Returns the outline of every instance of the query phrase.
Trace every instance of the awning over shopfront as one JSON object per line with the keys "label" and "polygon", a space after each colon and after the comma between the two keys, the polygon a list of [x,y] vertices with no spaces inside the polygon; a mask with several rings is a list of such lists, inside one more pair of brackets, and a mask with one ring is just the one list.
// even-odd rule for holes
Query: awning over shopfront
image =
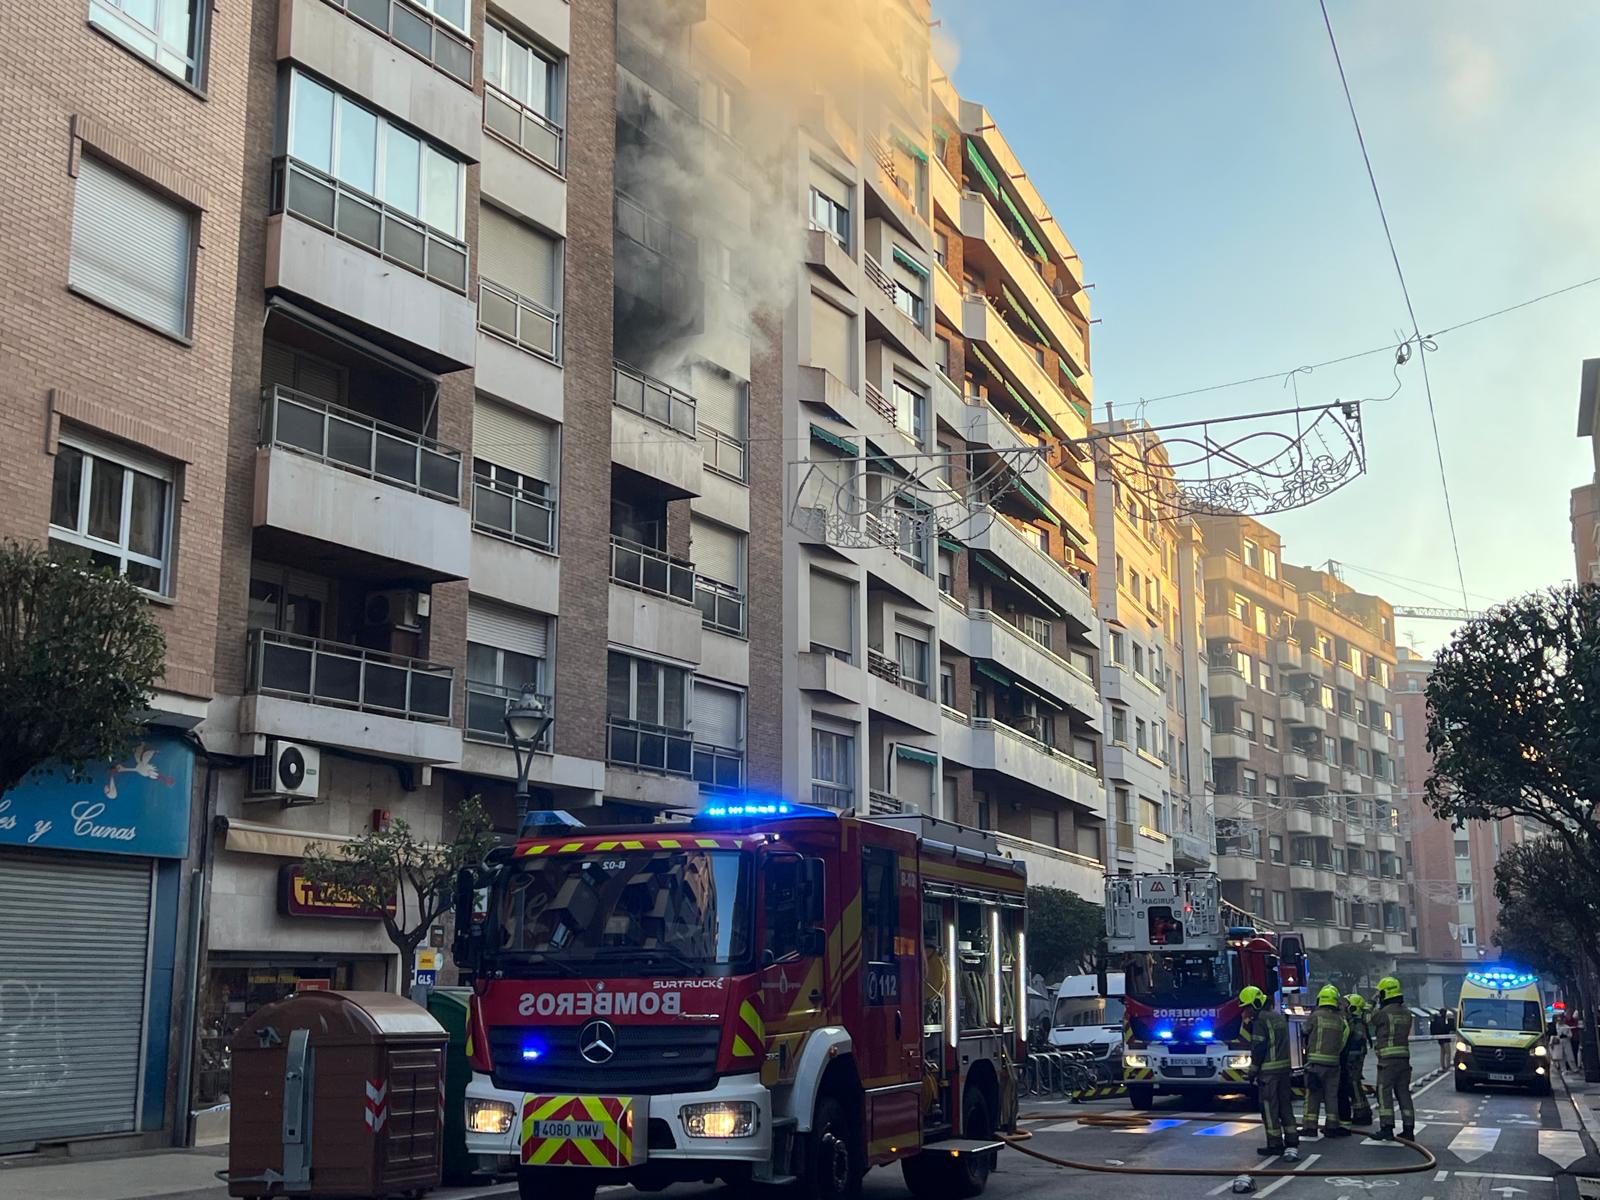
{"label": "awning over shopfront", "polygon": [[302,831],[223,816],[224,832],[223,849],[233,852],[259,854],[282,858],[303,859],[316,844],[330,849],[340,844],[353,842],[359,839],[349,835],[321,832]]}

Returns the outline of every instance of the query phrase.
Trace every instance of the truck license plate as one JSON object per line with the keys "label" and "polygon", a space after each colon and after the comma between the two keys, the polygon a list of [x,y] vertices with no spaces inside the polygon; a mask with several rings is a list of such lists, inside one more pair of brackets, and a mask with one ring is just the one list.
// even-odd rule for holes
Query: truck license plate
{"label": "truck license plate", "polygon": [[535,1123],[534,1136],[540,1138],[547,1138],[598,1140],[605,1136],[601,1122],[564,1120],[541,1120]]}
{"label": "truck license plate", "polygon": [[1196,1066],[1201,1067],[1209,1066],[1209,1060],[1204,1056],[1170,1056],[1167,1060],[1168,1064],[1173,1066],[1192,1067]]}
{"label": "truck license plate", "polygon": [[1510,1083],[1515,1081],[1515,1075],[1503,1073],[1490,1073],[1488,1077],[1491,1082],[1504,1083]]}

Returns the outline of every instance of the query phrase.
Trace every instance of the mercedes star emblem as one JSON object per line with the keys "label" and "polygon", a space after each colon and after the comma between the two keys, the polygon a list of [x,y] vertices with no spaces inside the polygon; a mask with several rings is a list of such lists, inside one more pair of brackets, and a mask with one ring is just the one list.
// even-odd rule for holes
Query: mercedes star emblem
{"label": "mercedes star emblem", "polygon": [[616,1052],[616,1031],[609,1022],[602,1020],[592,1020],[581,1028],[578,1038],[578,1047],[581,1057],[590,1064],[599,1065],[609,1062]]}

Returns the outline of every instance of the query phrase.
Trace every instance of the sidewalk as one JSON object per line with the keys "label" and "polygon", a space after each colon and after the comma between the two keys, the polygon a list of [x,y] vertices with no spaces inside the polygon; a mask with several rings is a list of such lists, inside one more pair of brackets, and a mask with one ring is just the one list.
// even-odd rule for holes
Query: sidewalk
{"label": "sidewalk", "polygon": [[1572,1069],[1562,1068],[1561,1081],[1584,1129],[1595,1143],[1600,1147],[1600,1085],[1584,1082],[1582,1068]]}

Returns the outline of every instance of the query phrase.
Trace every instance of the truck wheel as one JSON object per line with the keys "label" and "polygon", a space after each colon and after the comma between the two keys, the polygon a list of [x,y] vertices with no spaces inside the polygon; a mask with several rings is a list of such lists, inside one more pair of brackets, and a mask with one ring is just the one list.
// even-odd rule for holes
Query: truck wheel
{"label": "truck wheel", "polygon": [[843,1104],[834,1097],[825,1095],[818,1100],[812,1129],[803,1146],[797,1200],[858,1200],[864,1168],[857,1136]]}
{"label": "truck wheel", "polygon": [[1456,1091],[1464,1093],[1473,1091],[1473,1085],[1464,1078],[1462,1074],[1458,1072],[1454,1077],[1454,1086]]}
{"label": "truck wheel", "polygon": [[594,1200],[598,1183],[587,1176],[591,1173],[582,1168],[559,1168],[544,1170],[521,1168],[517,1174],[518,1193],[520,1200]]}
{"label": "truck wheel", "polygon": [[1128,1089],[1128,1097],[1131,1107],[1137,1110],[1147,1110],[1152,1108],[1154,1104],[1154,1086],[1149,1084],[1129,1084]]}

